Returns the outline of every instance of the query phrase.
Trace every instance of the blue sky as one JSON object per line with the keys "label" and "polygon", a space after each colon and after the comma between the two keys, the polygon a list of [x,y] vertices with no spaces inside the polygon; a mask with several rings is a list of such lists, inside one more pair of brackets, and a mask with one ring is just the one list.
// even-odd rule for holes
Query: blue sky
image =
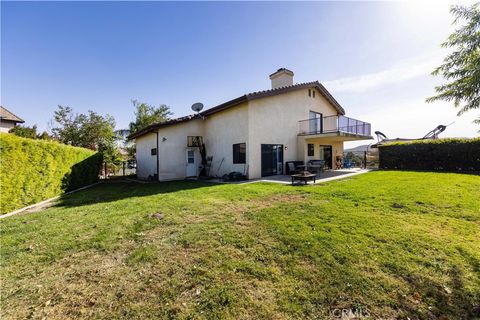
{"label": "blue sky", "polygon": [[79,112],[90,110],[115,116],[118,128],[126,127],[133,118],[132,98],[153,104],[168,104],[177,116],[189,114],[191,104],[200,100],[208,108],[246,93],[270,88],[268,75],[283,66],[295,71],[295,82],[320,80],[346,109],[348,116],[371,122],[374,128],[392,137],[420,137],[438,124],[456,122],[446,130],[444,136],[475,136],[478,127],[470,123],[477,115],[471,112],[459,118],[451,105],[446,103],[425,104],[424,98],[434,93],[433,86],[442,80],[429,75],[430,71],[441,62],[446,51],[439,46],[453,29],[448,2],[401,2],[224,2],[9,2],[1,1],[1,104],[26,120],[27,125],[36,124],[46,130],[57,105],[67,105]]}

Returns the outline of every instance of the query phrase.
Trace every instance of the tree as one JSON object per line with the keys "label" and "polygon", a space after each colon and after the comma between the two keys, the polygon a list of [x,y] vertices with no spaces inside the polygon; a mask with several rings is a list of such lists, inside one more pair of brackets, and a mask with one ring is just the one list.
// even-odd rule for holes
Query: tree
{"label": "tree", "polygon": [[136,100],[132,100],[133,105],[136,109],[135,114],[135,121],[131,122],[129,125],[130,134],[134,133],[150,125],[164,121],[169,119],[169,117],[174,114],[170,110],[169,106],[163,104],[157,107],[150,105],[146,103],[140,103]]}
{"label": "tree", "polygon": [[32,127],[24,126],[16,126],[9,130],[9,133],[11,133],[18,136],[33,139],[38,139],[49,140],[52,138],[45,131],[40,134],[37,134],[37,127],[38,126],[34,125]]}
{"label": "tree", "polygon": [[25,126],[16,126],[9,130],[9,133],[11,133],[17,136],[27,138],[36,139],[37,137],[37,126],[35,125],[31,127]]}
{"label": "tree", "polygon": [[115,143],[116,142],[112,140],[105,143],[102,143],[99,147],[98,152],[102,153],[103,159],[103,161],[110,165],[113,165],[114,167],[118,167],[121,163],[123,160],[122,155],[121,155],[117,146]]}
{"label": "tree", "polygon": [[49,134],[45,131],[44,130],[41,134],[37,134],[37,139],[46,140],[50,140],[52,139]]}
{"label": "tree", "polygon": [[51,129],[56,139],[66,144],[97,150],[103,145],[109,144],[114,141],[115,136],[114,132],[115,122],[114,118],[108,115],[102,116],[92,111],[88,111],[88,114],[74,114],[72,109],[70,107],[58,106],[58,110],[54,114],[54,120],[57,124],[57,126]]}
{"label": "tree", "polygon": [[[459,6],[452,6],[450,12],[455,16],[454,23],[456,24],[463,20],[466,23],[449,36],[446,42],[442,43],[442,47],[447,48],[453,48],[453,52],[444,59],[444,63],[433,71],[432,75],[442,75],[448,82],[434,88],[438,95],[427,98],[426,102],[431,102],[439,100],[453,101],[455,107],[459,109],[458,116],[471,109],[478,109],[480,106],[480,3],[476,3],[469,7]],[[480,117],[473,122],[480,124]]]}
{"label": "tree", "polygon": [[133,159],[135,156],[136,147],[134,141],[132,140],[128,140],[128,136],[130,135],[130,130],[128,129],[120,129],[115,131],[115,135],[116,137],[115,139],[119,148],[127,152],[129,158]]}
{"label": "tree", "polygon": [[51,129],[55,138],[61,142],[72,145],[96,150],[102,154],[104,161],[110,166],[116,167],[121,163],[122,159],[116,143],[115,126],[115,122],[114,118],[108,115],[102,116],[90,110],[87,114],[76,114],[69,106],[58,106],[58,110],[54,112],[54,120],[57,126]]}

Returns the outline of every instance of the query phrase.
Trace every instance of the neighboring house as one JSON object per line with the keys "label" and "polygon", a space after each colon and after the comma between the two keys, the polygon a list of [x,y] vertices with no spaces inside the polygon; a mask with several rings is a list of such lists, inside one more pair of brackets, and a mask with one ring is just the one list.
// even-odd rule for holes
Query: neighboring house
{"label": "neighboring house", "polygon": [[24,123],[24,120],[23,120],[15,115],[11,112],[2,106],[0,106],[0,132],[7,132],[14,127],[19,123]]}
{"label": "neighboring house", "polygon": [[250,179],[285,173],[285,161],[307,161],[315,159],[325,160],[328,167],[333,168],[336,156],[342,156],[344,141],[372,139],[370,132],[371,127],[368,123],[345,117],[345,111],[329,92],[317,81],[293,85],[293,72],[283,68],[270,75],[272,89],[247,94],[196,114],[155,124],[143,129],[128,138],[136,140],[137,176],[142,179],[153,178],[160,180],[181,179],[199,174],[202,164],[208,157],[208,176],[220,176],[234,171],[244,174]]}

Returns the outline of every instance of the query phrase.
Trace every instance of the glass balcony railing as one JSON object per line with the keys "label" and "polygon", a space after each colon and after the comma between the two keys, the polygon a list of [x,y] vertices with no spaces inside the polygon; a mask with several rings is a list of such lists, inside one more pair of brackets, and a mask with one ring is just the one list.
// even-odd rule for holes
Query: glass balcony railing
{"label": "glass balcony railing", "polygon": [[341,115],[332,116],[313,118],[299,121],[299,135],[311,135],[333,133],[344,133],[363,136],[371,136],[371,124],[369,123],[354,119]]}

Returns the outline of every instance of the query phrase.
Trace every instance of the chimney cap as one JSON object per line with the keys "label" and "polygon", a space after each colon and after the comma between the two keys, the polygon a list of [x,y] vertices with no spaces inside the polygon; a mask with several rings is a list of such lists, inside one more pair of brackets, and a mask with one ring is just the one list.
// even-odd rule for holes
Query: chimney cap
{"label": "chimney cap", "polygon": [[285,73],[293,77],[294,75],[293,71],[290,70],[286,68],[280,68],[275,72],[273,73],[269,76],[270,78],[271,79],[275,77],[280,74]]}

